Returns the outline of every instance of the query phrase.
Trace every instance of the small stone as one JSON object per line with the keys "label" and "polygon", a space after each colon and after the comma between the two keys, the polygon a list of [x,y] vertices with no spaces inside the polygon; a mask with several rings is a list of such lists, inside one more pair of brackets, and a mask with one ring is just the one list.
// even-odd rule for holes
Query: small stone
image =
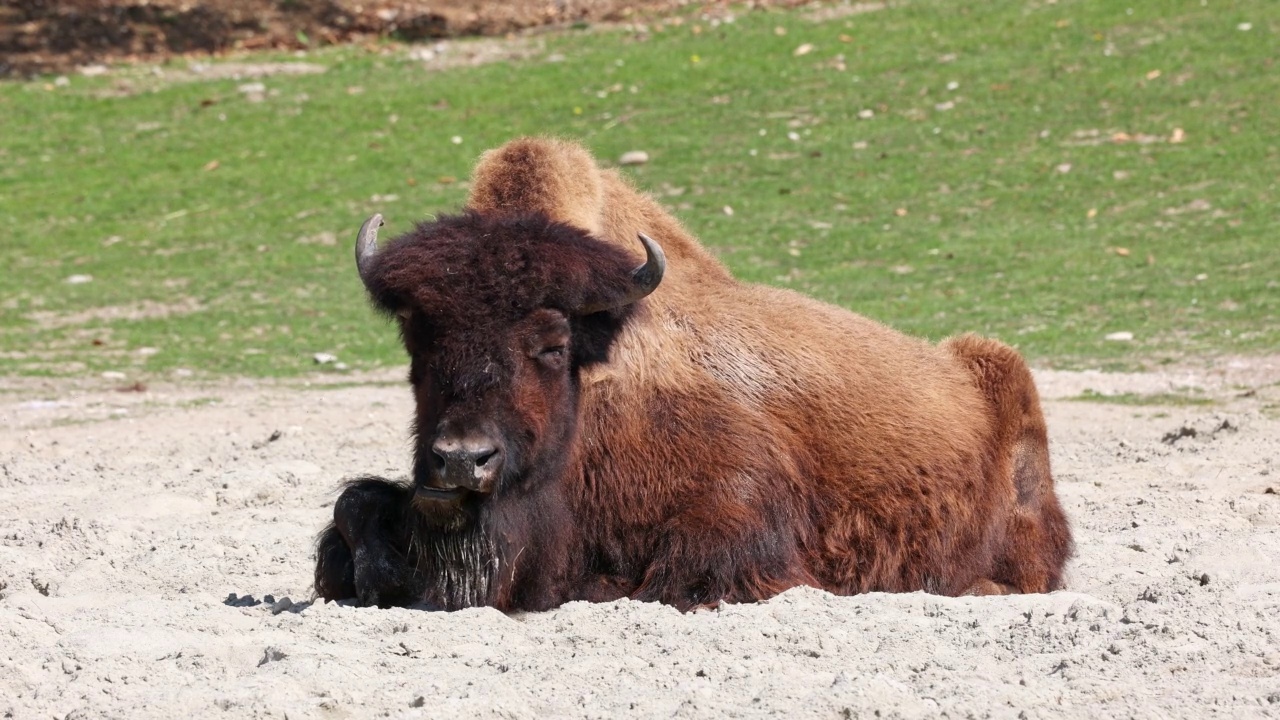
{"label": "small stone", "polygon": [[286,653],[277,648],[270,646],[264,649],[264,655],[257,665],[260,667],[270,662],[283,660],[288,657]]}
{"label": "small stone", "polygon": [[331,364],[337,361],[337,357],[335,355],[328,353],[321,352],[313,354],[313,361],[317,364],[323,365],[327,364]]}
{"label": "small stone", "polygon": [[621,155],[618,161],[620,165],[640,165],[649,162],[649,156],[646,151],[629,151]]}
{"label": "small stone", "polygon": [[1123,331],[1108,333],[1105,337],[1106,340],[1111,341],[1118,341],[1123,342],[1132,341],[1134,338],[1133,332]]}
{"label": "small stone", "polygon": [[70,276],[65,279],[65,282],[69,284],[85,284],[93,281],[93,277],[91,275],[83,274],[76,274]]}

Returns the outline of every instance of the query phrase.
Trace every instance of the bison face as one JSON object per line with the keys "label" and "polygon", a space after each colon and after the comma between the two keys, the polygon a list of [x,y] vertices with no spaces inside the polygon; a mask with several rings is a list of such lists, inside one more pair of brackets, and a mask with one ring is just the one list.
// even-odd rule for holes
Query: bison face
{"label": "bison face", "polygon": [[415,504],[428,515],[449,515],[502,489],[556,473],[572,436],[576,414],[576,364],[572,322],[563,312],[541,307],[513,322],[477,333],[470,328],[444,328],[441,323],[411,309],[402,321],[402,336],[411,357],[410,378],[416,401]]}
{"label": "bison face", "polygon": [[618,331],[636,310],[635,303],[658,287],[666,264],[659,245],[641,235],[647,258],[639,268],[625,252],[578,229],[536,216],[490,218],[469,212],[424,224],[378,251],[375,238],[381,216],[372,217],[360,231],[356,251],[358,270],[377,307],[400,320],[402,340],[411,358],[409,378],[416,398],[415,505],[427,518],[453,528],[465,522],[488,498],[556,479],[570,453],[577,422],[578,371],[589,364],[607,361],[609,348]]}

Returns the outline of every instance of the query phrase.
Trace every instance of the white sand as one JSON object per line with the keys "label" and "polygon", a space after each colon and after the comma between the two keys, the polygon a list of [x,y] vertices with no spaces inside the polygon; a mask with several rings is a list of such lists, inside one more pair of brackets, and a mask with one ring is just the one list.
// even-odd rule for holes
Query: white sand
{"label": "white sand", "polygon": [[[1280,433],[1280,357],[1229,362],[1164,374],[1114,375],[1041,372],[1059,491],[1076,530],[1079,552],[1069,568],[1069,591],[1040,596],[953,599],[921,594],[836,597],[802,587],[766,603],[687,615],[641,603],[573,604],[548,613],[508,617],[488,609],[447,614],[309,604],[313,537],[327,519],[338,480],[355,473],[404,474],[411,407],[407,390],[396,381],[337,388],[253,382],[155,387],[145,393],[15,379],[0,380],[0,707],[6,717],[618,717],[756,717],[770,714],[861,717],[1280,717],[1280,494]],[[1212,407],[1139,407],[1064,400],[1088,388],[1102,392],[1185,393],[1188,386],[1217,401]],[[292,608],[226,605],[230,594],[293,599]],[[1161,438],[1186,427],[1197,433],[1167,445]]]}

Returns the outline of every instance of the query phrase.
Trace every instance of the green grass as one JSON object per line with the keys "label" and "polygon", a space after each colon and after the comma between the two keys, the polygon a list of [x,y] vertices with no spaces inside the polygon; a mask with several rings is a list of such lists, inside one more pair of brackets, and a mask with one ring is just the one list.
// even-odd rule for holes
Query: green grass
{"label": "green grass", "polygon": [[[1128,366],[1190,355],[1263,351],[1280,346],[1280,102],[1280,21],[1273,0],[1043,3],[919,0],[884,10],[815,24],[796,13],[741,12],[735,22],[714,27],[694,15],[643,40],[615,29],[544,36],[545,49],[532,59],[430,73],[394,45],[380,55],[349,48],[312,52],[306,60],[329,66],[323,75],[265,78],[266,101],[250,103],[234,81],[168,84],[133,77],[139,93],[102,98],[128,75],[0,84],[0,214],[6,263],[0,286],[0,374],[156,373],[183,366],[202,374],[286,375],[314,369],[312,353],[330,352],[355,369],[400,363],[403,356],[392,328],[368,311],[349,250],[356,228],[375,210],[388,216],[388,236],[433,213],[457,209],[466,195],[462,183],[479,153],[521,134],[550,133],[581,139],[605,162],[642,148],[653,160],[632,172],[640,186],[656,193],[743,279],[789,286],[930,338],[972,330],[1010,341],[1039,364]],[[1115,331],[1133,332],[1131,343],[1104,340]],[[71,275],[92,275],[92,283],[67,284]],[[1115,132],[1150,142],[1112,142]]]}

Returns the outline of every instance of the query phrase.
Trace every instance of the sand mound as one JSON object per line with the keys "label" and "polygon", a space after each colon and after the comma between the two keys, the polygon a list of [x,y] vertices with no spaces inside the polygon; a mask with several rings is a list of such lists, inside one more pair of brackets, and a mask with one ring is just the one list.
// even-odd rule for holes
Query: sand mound
{"label": "sand mound", "polygon": [[[1162,407],[1056,400],[1046,403],[1061,499],[1076,526],[1079,554],[1070,567],[1068,591],[1042,596],[952,599],[921,594],[838,597],[801,587],[765,603],[684,615],[666,607],[625,601],[509,617],[483,608],[450,614],[310,604],[311,541],[326,519],[337,481],[358,471],[403,475],[410,399],[404,387],[383,383],[340,388],[243,382],[214,386],[168,386],[132,394],[10,380],[0,403],[0,489],[6,502],[0,523],[0,709],[8,717],[281,717],[471,717],[761,716],[774,713],[856,717],[1249,717],[1280,716],[1280,420],[1276,416],[1280,374],[1255,365],[1246,390],[1212,369],[1191,372],[1211,406]],[[1077,386],[1141,394],[1166,387],[1149,376],[1046,374],[1040,379],[1047,398],[1075,395]]]}

